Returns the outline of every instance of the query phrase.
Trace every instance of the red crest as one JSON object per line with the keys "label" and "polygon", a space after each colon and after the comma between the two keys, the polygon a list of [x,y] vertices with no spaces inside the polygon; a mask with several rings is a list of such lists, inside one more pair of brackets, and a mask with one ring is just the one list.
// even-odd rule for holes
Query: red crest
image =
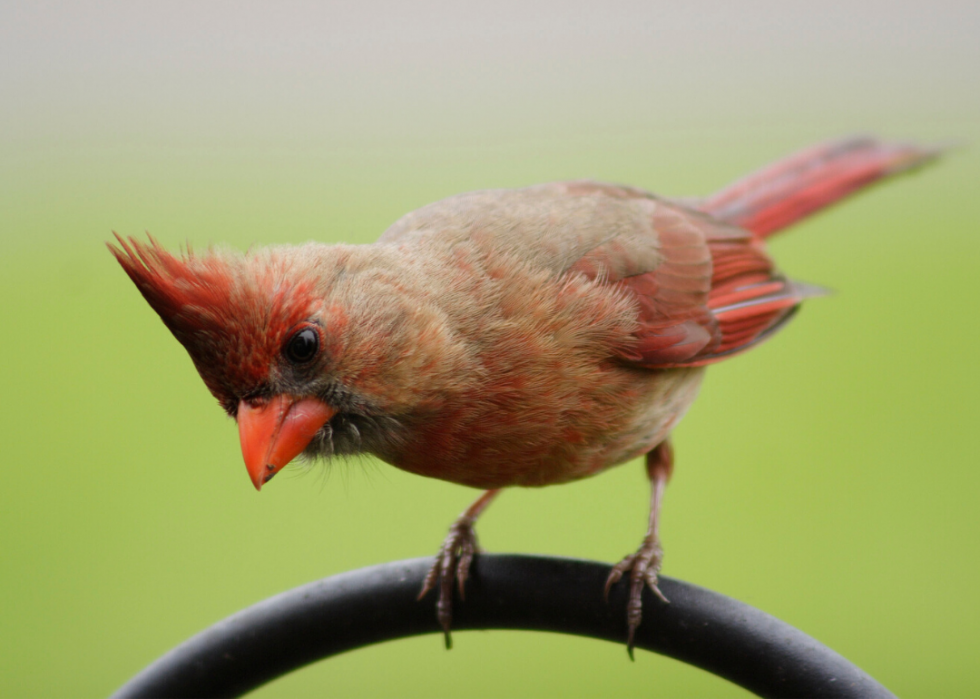
{"label": "red crest", "polygon": [[246,394],[268,379],[271,366],[278,356],[286,334],[310,315],[313,300],[308,284],[296,281],[287,261],[273,253],[261,257],[211,250],[197,256],[189,247],[183,255],[172,255],[150,236],[148,243],[115,235],[121,247],[109,244],[110,250],[150,305],[189,353],[209,389],[222,402]]}

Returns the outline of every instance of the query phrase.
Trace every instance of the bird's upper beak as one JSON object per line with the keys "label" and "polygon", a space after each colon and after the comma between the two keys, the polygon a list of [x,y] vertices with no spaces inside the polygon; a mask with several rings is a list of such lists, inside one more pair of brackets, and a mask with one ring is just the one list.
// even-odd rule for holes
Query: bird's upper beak
{"label": "bird's upper beak", "polygon": [[335,410],[317,398],[297,398],[280,394],[255,406],[245,401],[240,402],[237,415],[241,446],[246,466],[254,486],[258,490],[282,468],[303,451],[323,425],[336,414]]}

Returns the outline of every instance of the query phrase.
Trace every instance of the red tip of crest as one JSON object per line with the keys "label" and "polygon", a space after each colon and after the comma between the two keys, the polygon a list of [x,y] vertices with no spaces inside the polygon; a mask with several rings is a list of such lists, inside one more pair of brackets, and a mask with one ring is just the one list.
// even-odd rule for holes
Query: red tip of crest
{"label": "red tip of crest", "polygon": [[148,234],[149,244],[131,238],[125,239],[114,233],[122,249],[108,242],[107,246],[148,302],[174,332],[191,332],[206,328],[217,314],[230,311],[231,269],[213,254],[203,258],[195,257],[189,246],[186,255],[178,257],[170,253]]}

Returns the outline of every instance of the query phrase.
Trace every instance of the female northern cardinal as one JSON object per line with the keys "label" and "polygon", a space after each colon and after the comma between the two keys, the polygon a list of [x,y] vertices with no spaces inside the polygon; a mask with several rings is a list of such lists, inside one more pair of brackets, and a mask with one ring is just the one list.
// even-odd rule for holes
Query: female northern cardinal
{"label": "female northern cardinal", "polygon": [[615,566],[605,590],[629,572],[628,649],[641,619],[641,593],[646,584],[656,593],[662,552],[658,537],[659,505],[673,465],[668,436],[694,399],[706,365],[730,357],[773,335],[817,289],[788,279],[776,271],[762,244],[766,236],[883,177],[921,164],[938,154],[936,150],[860,137],[816,146],[759,171],[705,200],[679,203],[630,187],[590,182],[571,182],[457,195],[404,216],[374,244],[275,247],[244,254],[221,250],[175,257],[155,243],[117,238],[122,248],[108,246],[140,291],[191,356],[203,380],[224,409],[237,420],[245,463],[257,490],[296,456],[370,453],[404,470],[487,490],[454,522],[419,597],[439,583],[437,614],[449,642],[453,580],[462,590],[477,545],[473,522],[503,487],[549,485],[583,478],[644,454],[652,487],[649,529],[638,551]]}

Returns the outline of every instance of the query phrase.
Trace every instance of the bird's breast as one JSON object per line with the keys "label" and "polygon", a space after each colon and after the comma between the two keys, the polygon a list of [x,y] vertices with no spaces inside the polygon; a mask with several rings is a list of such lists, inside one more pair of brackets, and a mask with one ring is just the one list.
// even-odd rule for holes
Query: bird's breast
{"label": "bird's breast", "polygon": [[407,425],[407,438],[397,452],[389,457],[393,465],[413,473],[485,489],[515,486],[544,486],[580,479],[644,454],[666,438],[695,399],[704,369],[689,368],[654,371],[632,369],[621,365],[608,365],[598,370],[579,390],[552,391],[539,380],[523,387],[520,378],[508,377],[487,385],[482,393],[419,418],[417,423]]}

